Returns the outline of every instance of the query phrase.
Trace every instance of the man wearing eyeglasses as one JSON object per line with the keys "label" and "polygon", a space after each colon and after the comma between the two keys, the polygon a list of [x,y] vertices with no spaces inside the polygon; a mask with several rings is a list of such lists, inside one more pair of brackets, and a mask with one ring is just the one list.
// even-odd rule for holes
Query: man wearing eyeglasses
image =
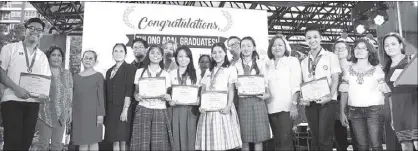
{"label": "man wearing eyeglasses", "polygon": [[227,45],[228,49],[232,55],[231,66],[233,66],[240,58],[240,52],[241,54],[240,47],[240,43],[241,39],[239,37],[235,36],[230,36],[232,37],[229,37],[227,41]]}
{"label": "man wearing eyeglasses", "polygon": [[144,40],[140,38],[138,38],[133,40],[131,48],[132,48],[135,58],[135,60],[131,63],[136,69],[143,68],[143,61],[145,57],[148,46],[148,43]]}
{"label": "man wearing eyeglasses", "polygon": [[[25,90],[21,90],[15,91],[10,87],[5,89],[4,93],[1,99],[1,105],[2,107],[1,112],[3,120],[4,132],[4,150],[29,150],[31,145],[35,130],[35,126],[37,121],[39,108],[39,103],[47,100],[49,96],[41,95],[33,95],[35,94],[25,92]],[[46,55],[37,47],[42,36],[42,32],[44,31],[45,24],[38,18],[30,18],[25,24],[26,31],[24,40],[14,43],[7,44],[2,48],[0,56],[1,68],[5,70],[8,77],[15,83],[19,83],[21,73],[27,73],[45,76],[51,76],[50,67]],[[19,98],[20,93],[23,93],[23,98]]]}

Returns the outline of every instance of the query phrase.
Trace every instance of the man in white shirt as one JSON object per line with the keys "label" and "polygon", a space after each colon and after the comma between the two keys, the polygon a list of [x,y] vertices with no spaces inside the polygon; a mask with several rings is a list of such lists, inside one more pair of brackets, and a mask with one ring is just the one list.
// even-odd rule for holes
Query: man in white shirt
{"label": "man in white shirt", "polygon": [[[29,93],[29,98],[25,99],[19,98],[11,88],[6,88],[2,97],[1,100],[3,124],[4,128],[4,150],[29,150],[34,135],[36,123],[37,122],[39,107],[39,103],[47,100],[47,96],[42,95],[38,96]],[[44,30],[45,24],[38,18],[30,18],[25,24],[26,31],[25,32],[25,39],[19,42],[7,44],[2,48],[0,56],[1,67],[6,71],[8,77],[15,83],[19,83],[21,73],[28,73],[46,76],[51,76],[51,73],[47,57],[45,55],[37,46]]]}
{"label": "man in white shirt", "polygon": [[307,57],[303,59],[301,63],[302,77],[304,83],[325,77],[327,78],[331,94],[318,99],[319,100],[305,100],[302,102],[309,102],[305,108],[307,120],[312,134],[312,142],[311,140],[312,150],[332,150],[333,148],[334,127],[336,112],[338,108],[337,97],[337,91],[339,75],[341,71],[338,58],[335,54],[324,49],[321,45],[321,36],[319,29],[311,28],[307,28],[305,35],[305,39],[310,49]]}
{"label": "man in white shirt", "polygon": [[[0,83],[5,85],[7,87],[12,89],[18,98],[25,99],[29,98],[30,95],[29,92],[15,84],[7,75],[6,71],[0,67]],[[1,61],[0,63],[1,65]]]}
{"label": "man in white shirt", "polygon": [[232,55],[232,59],[230,61],[232,66],[233,65],[240,59],[240,52],[241,54],[240,47],[240,43],[241,39],[239,37],[235,36],[230,36],[226,42],[227,47],[229,51]]}

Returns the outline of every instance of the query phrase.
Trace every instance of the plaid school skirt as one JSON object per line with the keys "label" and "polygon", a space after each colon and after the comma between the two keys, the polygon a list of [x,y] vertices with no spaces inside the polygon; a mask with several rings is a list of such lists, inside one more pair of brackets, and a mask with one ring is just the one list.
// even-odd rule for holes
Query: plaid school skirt
{"label": "plaid school skirt", "polygon": [[237,148],[242,148],[242,142],[240,133],[240,129],[239,122],[236,110],[233,104],[230,110],[230,113],[225,115],[219,112],[208,112],[200,115],[197,127],[196,135],[195,150],[227,150]]}
{"label": "plaid school skirt", "polygon": [[269,121],[267,109],[266,105],[264,101],[257,97],[243,97],[239,98],[239,102],[238,113],[240,124],[242,139],[243,142],[247,143],[252,142],[256,143],[260,142],[265,141],[271,138]]}
{"label": "plaid school skirt", "polygon": [[130,148],[130,150],[172,150],[173,139],[172,134],[169,117],[166,109],[151,109],[138,105],[136,108],[132,133]]}

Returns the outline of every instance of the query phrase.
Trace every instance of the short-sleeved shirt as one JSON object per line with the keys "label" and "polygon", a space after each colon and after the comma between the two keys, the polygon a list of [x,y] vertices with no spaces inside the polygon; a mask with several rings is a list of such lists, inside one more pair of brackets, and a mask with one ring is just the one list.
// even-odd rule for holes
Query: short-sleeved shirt
{"label": "short-sleeved shirt", "polygon": [[[215,77],[216,73],[217,72],[219,68],[217,67],[214,68],[212,72],[211,72],[209,71],[207,72],[201,81],[202,85],[205,85],[206,87],[206,91],[212,90],[213,91],[228,91],[228,85],[231,84],[236,83],[237,79],[237,72],[235,67],[231,66],[229,67],[221,67],[221,68],[217,76]],[[211,83],[211,76],[213,72],[214,79],[213,88],[214,89],[210,89]]]}
{"label": "short-sleeved shirt", "polygon": [[350,64],[348,71],[344,71],[344,75],[343,75],[341,84],[339,88],[339,92],[347,92],[350,97],[348,101],[348,105],[356,107],[367,107],[375,105],[384,105],[384,93],[388,93],[391,91],[387,85],[384,80],[385,75],[383,71],[380,66],[375,66],[370,69],[366,72],[360,73],[354,70]]}
{"label": "short-sleeved shirt", "polygon": [[[315,75],[308,76],[310,75],[309,68],[309,59],[315,60],[311,53],[307,54],[309,56],[302,60],[301,64],[302,76],[303,82],[307,82],[325,77],[327,77],[329,85],[331,86],[331,75],[337,73],[337,74],[341,73],[341,70],[338,58],[334,53],[327,51],[323,48],[319,51],[318,57],[321,56],[320,60],[319,60],[315,69]],[[337,93],[333,93],[332,100],[337,100]]]}
{"label": "short-sleeved shirt", "polygon": [[[176,70],[173,70],[169,73],[171,85],[180,85],[178,75],[178,69],[174,69]],[[192,84],[192,82],[190,78],[190,77],[187,76],[186,81],[186,85],[191,85],[200,86],[201,77],[200,76],[200,71],[198,70],[196,70],[196,83],[194,84]],[[180,75],[181,77],[181,74]]]}
{"label": "short-sleeved shirt", "polygon": [[[139,100],[138,104],[147,108],[156,109],[166,109],[166,103],[164,100],[158,99],[144,99],[140,101]],[[166,82],[166,89],[170,87],[171,87],[171,83],[169,74],[165,71],[160,68],[156,71],[152,71],[151,69],[148,69],[151,75],[151,77],[156,77],[157,74],[162,70],[162,71],[159,77],[164,77]],[[144,69],[145,68],[141,68],[136,70],[134,82],[137,85],[134,87],[138,87],[138,82],[141,77],[142,72],[143,74],[143,75],[142,76],[143,78],[148,77],[147,71],[143,72]],[[139,91],[149,91],[147,90],[146,90],[139,88]]]}
{"label": "short-sleeved shirt", "polygon": [[266,66],[267,71],[268,83],[269,89],[271,93],[271,101],[267,102],[268,111],[270,114],[274,113],[283,112],[281,111],[289,112],[292,106],[292,100],[293,94],[300,90],[301,78],[301,69],[300,64],[298,59],[294,57],[281,57],[276,65],[275,64],[273,59],[268,61]]}
{"label": "short-sleeved shirt", "polygon": [[[253,66],[252,70],[251,68],[253,60],[247,63],[243,62],[240,58],[234,65],[237,71],[237,76],[240,75],[244,75],[244,70],[243,63],[245,67],[246,66],[250,67],[251,71],[250,70],[250,75],[257,75],[257,73]],[[265,63],[260,60],[258,60],[256,61],[257,67],[258,67],[260,71],[259,70],[259,75],[262,75],[264,78],[265,87],[268,87],[268,81],[266,76]]]}
{"label": "short-sleeved shirt", "polygon": [[[28,68],[26,62],[25,54],[23,45],[22,41],[14,43],[8,44],[3,47],[0,56],[1,68],[7,71],[7,75],[15,84],[19,84],[20,77],[21,73],[28,73]],[[34,63],[31,74],[35,74],[47,76],[51,76],[51,73],[48,59],[44,53],[39,49],[35,47],[35,50],[31,55],[28,51],[28,57],[29,65],[32,61],[32,58],[36,55]],[[39,102],[36,98],[21,99],[16,96],[14,92],[11,88],[6,88],[2,97],[2,102],[9,101],[14,100],[12,101],[31,102]]]}

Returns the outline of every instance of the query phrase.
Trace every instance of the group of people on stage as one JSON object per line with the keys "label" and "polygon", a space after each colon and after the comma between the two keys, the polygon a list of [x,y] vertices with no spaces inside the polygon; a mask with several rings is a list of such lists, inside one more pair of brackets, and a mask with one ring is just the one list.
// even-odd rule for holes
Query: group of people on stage
{"label": "group of people on stage", "polygon": [[[115,44],[112,50],[112,55],[116,64],[107,71],[105,76],[94,70],[98,55],[92,50],[85,51],[82,55],[83,71],[73,75],[62,66],[65,54],[61,48],[53,46],[44,53],[37,47],[45,25],[39,18],[32,18],[26,22],[25,40],[5,45],[1,50],[0,58],[1,72],[1,83],[7,87],[1,99],[1,108],[4,130],[4,150],[28,150],[31,144],[36,124],[39,129],[39,141],[36,145],[38,150],[62,150],[62,139],[65,126],[71,123],[71,140],[74,145],[79,145],[79,150],[98,150],[98,142],[102,141],[103,124],[105,128],[104,140],[113,143],[113,150],[223,150],[238,149],[249,150],[250,143],[254,144],[255,150],[263,150],[263,142],[271,138],[270,127],[274,137],[276,150],[293,150],[293,141],[292,120],[298,116],[297,104],[305,106],[307,119],[312,137],[311,144],[313,150],[333,150],[334,127],[350,127],[355,148],[359,150],[382,150],[382,137],[385,124],[387,133],[394,131],[391,139],[401,144],[397,150],[411,150],[418,145],[417,91],[415,87],[393,87],[392,76],[397,69],[403,69],[408,62],[402,37],[391,33],[383,37],[385,55],[389,62],[382,68],[379,64],[379,59],[377,51],[368,39],[360,39],[355,42],[353,51],[346,41],[338,41],[332,46],[333,51],[328,51],[321,46],[321,32],[314,28],[308,28],[305,33],[306,41],[310,49],[308,56],[301,61],[290,55],[291,48],[285,36],[277,35],[272,38],[267,49],[268,61],[261,61],[256,50],[256,41],[251,37],[239,38],[233,35],[225,43],[217,43],[212,46],[210,55],[203,55],[198,58],[199,69],[194,68],[192,52],[187,46],[177,46],[175,42],[169,41],[162,47],[154,45],[149,46],[144,39],[135,39],[131,45],[136,59],[130,64],[124,61],[127,55],[127,45],[120,43]],[[197,105],[183,105],[172,99],[172,85],[184,85],[200,87],[199,93],[210,91],[226,91],[228,94],[226,107],[218,111],[208,111]],[[49,96],[33,94],[18,86],[21,73],[28,73],[51,76],[51,83]],[[265,91],[264,95],[244,96],[238,95],[237,91],[242,85],[237,80],[239,75],[258,75],[264,77]],[[150,91],[138,86],[139,80],[148,77],[156,77],[165,78],[167,93],[160,98],[142,98],[139,91]],[[317,99],[301,99],[301,84],[323,78],[327,78],[330,94]],[[338,143],[347,138],[346,134],[337,132],[335,136],[339,149],[345,150],[349,144]],[[227,56],[228,50],[233,56],[231,61]]]}

